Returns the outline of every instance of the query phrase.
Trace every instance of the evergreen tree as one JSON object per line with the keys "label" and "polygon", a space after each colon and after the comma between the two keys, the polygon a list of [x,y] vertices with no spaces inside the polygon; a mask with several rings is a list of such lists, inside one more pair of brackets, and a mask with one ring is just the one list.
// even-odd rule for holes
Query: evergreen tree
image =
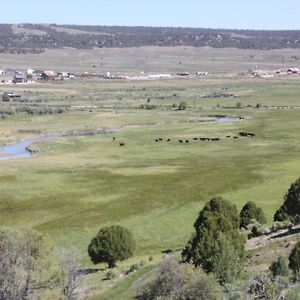
{"label": "evergreen tree", "polygon": [[255,220],[261,224],[265,224],[266,223],[266,219],[265,215],[263,211],[260,207],[257,207],[255,203],[251,201],[248,201],[244,206],[241,211],[240,214],[240,228],[248,228],[246,227],[250,224],[252,220]]}
{"label": "evergreen tree", "polygon": [[289,220],[295,223],[299,222],[300,216],[300,176],[290,187],[288,191],[284,197],[284,202],[281,207],[277,210],[274,216],[274,221],[280,221]]}
{"label": "evergreen tree", "polygon": [[221,284],[231,282],[241,271],[244,254],[244,241],[239,232],[239,228],[240,222],[236,207],[227,201],[220,198],[213,198],[206,204],[200,213],[194,225],[196,232],[183,251],[182,254],[183,261],[192,263],[196,266],[201,266],[207,273],[214,272]]}
{"label": "evergreen tree", "polygon": [[88,252],[91,259],[93,263],[98,264],[96,263],[107,262],[110,269],[116,266],[116,261],[121,261],[126,259],[132,256],[135,248],[135,241],[131,232],[124,228],[120,226],[106,226],[101,229],[98,233],[96,237],[92,239],[92,240],[88,247]]}

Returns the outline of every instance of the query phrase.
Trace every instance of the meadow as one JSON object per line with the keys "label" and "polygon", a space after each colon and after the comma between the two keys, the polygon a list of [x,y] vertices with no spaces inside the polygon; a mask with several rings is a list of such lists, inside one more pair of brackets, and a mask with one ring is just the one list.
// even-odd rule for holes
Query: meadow
{"label": "meadow", "polygon": [[[81,250],[83,267],[91,267],[86,249],[89,242],[102,226],[109,224],[121,224],[132,230],[137,242],[136,256],[127,263],[147,260],[150,255],[159,260],[163,250],[170,249],[174,251],[182,248],[190,237],[196,217],[206,201],[215,196],[221,196],[233,202],[239,210],[249,199],[263,208],[271,225],[274,212],[281,204],[285,193],[293,181],[299,177],[300,159],[299,86],[300,76],[276,77],[267,79],[215,74],[204,79],[175,79],[159,81],[107,81],[95,79],[84,79],[10,87],[14,91],[23,93],[28,102],[5,104],[15,108],[19,105],[66,107],[69,112],[52,115],[34,115],[18,113],[0,121],[0,144],[8,143],[34,137],[32,130],[39,130],[47,134],[59,134],[76,130],[86,130],[99,128],[118,129],[118,132],[81,137],[61,137],[31,145],[42,151],[31,158],[0,161],[0,225],[15,228],[32,227],[50,235],[58,247],[69,249],[73,247]],[[157,260],[122,283],[126,289],[147,272],[151,272]],[[223,115],[244,119],[227,123],[205,122],[208,116]],[[256,137],[232,139],[240,131],[254,132]],[[210,98],[205,96],[225,91],[235,96],[226,98]],[[219,142],[194,141],[193,137],[221,137]],[[182,111],[175,108],[184,100],[187,104],[187,109]],[[265,108],[280,105],[296,106],[292,109]],[[93,299],[117,299],[108,294]],[[154,105],[153,109],[140,108],[148,104]],[[189,139],[189,143],[178,143],[179,139]],[[1,85],[0,90],[4,92],[7,87]],[[161,142],[155,142],[155,138],[163,138]],[[124,141],[124,148],[118,145]],[[265,51],[265,57],[271,54]]]}

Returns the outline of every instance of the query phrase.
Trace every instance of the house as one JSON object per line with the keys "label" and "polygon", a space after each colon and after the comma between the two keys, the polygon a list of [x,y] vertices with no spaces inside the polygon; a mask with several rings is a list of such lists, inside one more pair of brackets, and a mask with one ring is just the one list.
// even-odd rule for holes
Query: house
{"label": "house", "polygon": [[208,72],[196,72],[196,75],[199,76],[208,76]]}
{"label": "house", "polygon": [[77,76],[73,73],[68,73],[68,78],[71,79],[75,79],[76,77]]}
{"label": "house", "polygon": [[17,74],[17,75],[20,74],[26,74],[26,70],[21,70],[9,68],[8,67],[5,71],[5,74],[11,76],[13,76]]}
{"label": "house", "polygon": [[290,68],[287,70],[287,74],[298,74],[299,73],[299,69],[297,68]]}
{"label": "house", "polygon": [[41,70],[34,70],[32,73],[32,78],[37,79],[42,79],[42,75],[43,71]]}
{"label": "house", "polygon": [[148,78],[151,79],[160,79],[171,78],[171,74],[152,74],[154,75],[149,75]]}
{"label": "house", "polygon": [[13,81],[12,82],[16,84],[19,83],[26,83],[27,81],[27,75],[25,74],[15,74],[13,78]]}
{"label": "house", "polygon": [[41,78],[45,80],[55,80],[57,76],[57,75],[58,74],[53,71],[43,71],[41,75]]}
{"label": "house", "polygon": [[9,102],[12,100],[19,99],[22,97],[20,94],[16,94],[13,92],[4,92],[2,95],[2,101]]}
{"label": "house", "polygon": [[180,76],[190,76],[190,73],[186,72],[178,72],[177,75]]}
{"label": "house", "polygon": [[57,75],[57,77],[62,78],[69,78],[69,73],[67,72],[58,72]]}

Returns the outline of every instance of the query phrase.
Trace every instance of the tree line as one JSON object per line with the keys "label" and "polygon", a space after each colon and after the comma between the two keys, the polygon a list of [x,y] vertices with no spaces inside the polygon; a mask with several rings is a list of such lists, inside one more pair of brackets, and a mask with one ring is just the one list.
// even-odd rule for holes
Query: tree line
{"label": "tree line", "polygon": [[[11,24],[0,24],[0,53],[7,52],[18,54],[27,53],[40,53],[48,48],[56,48],[71,47],[79,49],[105,48],[118,47],[116,48],[130,47],[153,46],[183,46],[224,48],[257,49],[261,50],[270,49],[295,48],[300,48],[300,30],[294,30],[271,31],[255,30],[236,30],[193,28],[160,27],[100,26],[66,25],[25,24],[19,25],[23,30],[29,29],[38,30],[46,34],[22,33],[18,33],[13,30]],[[77,30],[76,34],[72,33],[73,29]]]}

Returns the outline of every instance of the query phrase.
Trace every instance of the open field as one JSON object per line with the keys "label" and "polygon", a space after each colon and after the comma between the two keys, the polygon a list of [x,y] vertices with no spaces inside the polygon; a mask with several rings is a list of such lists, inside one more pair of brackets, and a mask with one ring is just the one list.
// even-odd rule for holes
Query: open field
{"label": "open field", "polygon": [[89,71],[102,74],[107,72],[125,74],[139,74],[143,72],[175,73],[180,72],[192,72],[205,71],[217,74],[241,72],[247,72],[250,67],[258,66],[258,68],[270,70],[275,69],[288,68],[299,64],[293,59],[300,56],[300,49],[294,49],[270,50],[269,51],[257,50],[226,49],[182,47],[152,47],[129,48],[101,48],[90,50],[86,49],[82,50],[74,49],[49,49],[45,52],[38,55],[32,54],[24,54],[20,55],[10,54],[0,54],[0,69],[4,69],[9,67],[16,68],[31,68],[36,69],[78,72]]}
{"label": "open field", "polygon": [[[220,76],[215,74],[205,79],[180,79],[157,81],[122,82],[118,81],[84,80],[11,86],[11,90],[22,93],[27,100],[23,103],[14,102],[0,105],[13,108],[23,105],[38,107],[66,107],[68,112],[51,115],[36,115],[17,113],[0,121],[0,144],[8,143],[37,136],[32,130],[38,130],[47,134],[60,134],[77,130],[87,130],[105,127],[109,129],[118,128],[118,132],[84,137],[62,137],[31,145],[43,151],[32,158],[0,161],[0,225],[17,228],[32,227],[50,235],[60,248],[76,247],[83,253],[83,266],[91,267],[86,250],[89,242],[102,226],[108,224],[122,224],[132,231],[137,241],[136,256],[129,262],[138,262],[152,255],[159,260],[161,251],[168,249],[176,250],[182,248],[190,236],[195,219],[203,204],[213,196],[221,196],[233,202],[239,209],[250,199],[262,207],[271,223],[273,214],[283,201],[283,196],[293,181],[299,177],[300,161],[300,107],[299,90],[300,76],[266,79]],[[231,68],[229,56],[235,59],[234,72],[245,70],[247,62],[239,66],[240,60],[249,55],[250,51],[240,52],[240,57],[233,52],[227,52],[227,58],[222,49],[209,52],[210,57],[216,55],[216,61],[223,60],[218,65],[222,73]],[[145,62],[138,66],[130,52],[121,59],[127,62],[110,62],[108,69],[126,71],[147,70]],[[169,54],[174,50],[174,56],[171,60],[162,58],[163,63],[158,66],[147,63],[153,71],[175,70],[173,64],[186,50],[182,49],[161,49]],[[293,53],[292,49],[280,51],[262,52],[260,58],[265,66],[275,67],[283,53]],[[60,63],[56,50],[52,50],[35,57],[35,65],[45,66],[41,63],[43,55],[48,55],[49,68],[56,68]],[[18,67],[29,65],[30,56],[12,56],[0,55],[0,62],[8,61]],[[211,115],[225,115],[245,119],[228,123],[202,122]],[[150,264],[125,281],[123,285],[131,285],[154,267]],[[187,65],[194,70],[209,68],[209,59],[202,65],[193,66],[192,61],[195,57],[179,68],[183,70]],[[209,98],[204,96],[226,91],[236,96],[227,98]],[[108,50],[97,50],[97,55],[108,61],[115,52]],[[256,137],[232,139],[240,131],[254,132]],[[194,141],[193,137],[221,137],[219,142]],[[137,50],[150,59],[154,59],[151,48]],[[87,62],[76,52],[82,63],[79,67],[83,70],[96,61]],[[185,56],[203,55],[207,49],[192,50]],[[182,101],[186,101],[188,108],[180,112],[175,107]],[[281,109],[265,107],[283,105],[296,107]],[[74,62],[68,61],[62,67],[71,68]],[[189,143],[178,143],[179,139],[189,139]],[[152,109],[140,108],[146,104],[153,105]],[[74,50],[65,50],[66,58]],[[0,85],[0,93],[8,88]],[[118,142],[124,142],[126,147],[120,147]],[[163,138],[161,142],[155,142],[155,138]]]}

